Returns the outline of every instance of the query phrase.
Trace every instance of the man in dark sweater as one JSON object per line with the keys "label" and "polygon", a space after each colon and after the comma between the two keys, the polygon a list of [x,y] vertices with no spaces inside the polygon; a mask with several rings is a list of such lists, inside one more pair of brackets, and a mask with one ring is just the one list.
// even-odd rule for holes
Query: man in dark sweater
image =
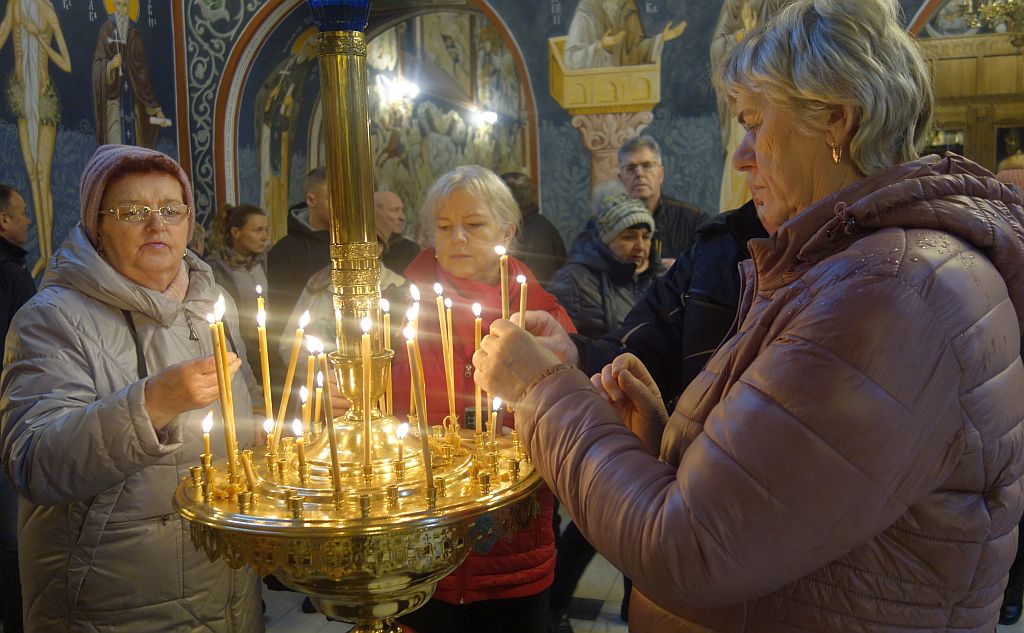
{"label": "man in dark sweater", "polygon": [[660,147],[652,136],[642,135],[628,140],[618,151],[619,177],[625,185],[630,194],[642,200],[654,218],[657,228],[653,238],[652,252],[660,252],[665,268],[670,267],[676,258],[688,250],[694,241],[697,228],[709,218],[697,207],[663,195],[661,188],[664,178],[664,169]]}
{"label": "man in dark sweater", "polygon": [[[23,197],[9,185],[0,184],[0,338],[0,353],[2,353],[7,333],[14,314],[37,291],[31,276],[25,266],[26,251],[24,247],[28,238],[28,230],[31,223]],[[0,612],[2,616],[3,630],[7,633],[19,633],[23,630],[21,590],[18,565],[17,530],[18,505],[16,493],[7,478],[0,474]]]}
{"label": "man in dark sweater", "polygon": [[392,271],[401,275],[405,269],[419,253],[421,248],[416,242],[404,236],[405,221],[404,204],[399,196],[389,191],[379,191],[374,194],[375,223],[377,234],[385,245],[385,249],[381,257],[382,264]]}
{"label": "man in dark sweater", "polygon": [[560,233],[550,221],[540,213],[535,186],[527,175],[519,172],[509,172],[501,175],[502,179],[509,188],[522,213],[522,233],[517,237],[513,251],[514,256],[526,263],[537,279],[545,289],[555,272],[564,265],[566,258],[566,249]]}

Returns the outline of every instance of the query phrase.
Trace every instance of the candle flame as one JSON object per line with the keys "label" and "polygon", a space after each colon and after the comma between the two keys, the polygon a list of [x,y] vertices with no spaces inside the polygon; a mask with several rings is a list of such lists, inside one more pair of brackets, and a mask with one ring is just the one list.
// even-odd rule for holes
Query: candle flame
{"label": "candle flame", "polygon": [[307,349],[310,354],[316,354],[322,347],[322,343],[319,338],[315,337],[316,336],[306,335],[306,341]]}
{"label": "candle flame", "polygon": [[300,387],[299,397],[300,395],[300,400],[304,405],[308,401],[309,397],[309,391],[304,385]]}
{"label": "candle flame", "polygon": [[380,301],[380,307],[381,311],[385,313],[389,313],[390,309],[390,303],[387,299],[383,298]]}
{"label": "candle flame", "polygon": [[211,313],[207,313],[206,318],[208,322],[212,325],[216,322],[216,320],[215,316]]}
{"label": "candle flame", "polygon": [[370,317],[366,316],[360,320],[360,326],[364,334],[368,334],[372,328],[372,321]]}
{"label": "candle flame", "polygon": [[446,308],[450,309],[453,307],[453,303],[451,299],[452,298],[447,298],[444,300],[444,304]]}
{"label": "candle flame", "polygon": [[409,323],[415,322],[418,317],[419,307],[419,303],[414,303],[408,310],[406,314],[406,318]]}
{"label": "candle flame", "polygon": [[507,250],[505,246],[501,245],[497,245],[494,249],[496,254],[500,256],[504,256],[507,254]]}
{"label": "candle flame", "polygon": [[293,434],[298,438],[302,438],[303,434],[303,425],[301,421],[297,418],[293,420],[292,426]]}
{"label": "candle flame", "polygon": [[521,284],[526,283],[527,280],[525,275],[519,274],[521,275],[517,275],[516,280],[517,283]]}
{"label": "candle flame", "polygon": [[479,318],[481,315],[482,311],[482,307],[480,303],[473,303],[472,306],[472,310],[475,317]]}
{"label": "candle flame", "polygon": [[266,311],[262,309],[257,312],[257,318],[258,326],[262,328],[266,326]]}
{"label": "candle flame", "polygon": [[421,298],[419,289],[415,284],[411,284],[409,289],[410,295],[414,302],[419,302]]}
{"label": "candle flame", "polygon": [[415,339],[415,329],[411,326],[406,326],[403,330],[403,335],[407,340],[411,341]]}
{"label": "candle flame", "polygon": [[255,289],[257,294],[258,295],[262,295],[263,291],[263,289],[261,285],[259,284],[257,284]]}
{"label": "candle flame", "polygon": [[306,310],[301,316],[299,322],[299,328],[304,330],[306,326],[307,327],[311,320],[311,318],[309,310]]}
{"label": "candle flame", "polygon": [[204,418],[202,422],[202,429],[204,433],[208,433],[212,430],[213,424],[213,412],[208,412]]}
{"label": "candle flame", "polygon": [[268,436],[272,433],[275,423],[275,421],[271,418],[266,418],[263,424],[263,428],[265,432]]}
{"label": "candle flame", "polygon": [[396,435],[400,441],[406,436],[409,430],[410,425],[406,422],[402,422],[396,426]]}
{"label": "candle flame", "polygon": [[214,315],[216,320],[218,321],[222,320],[226,310],[226,303],[225,299],[223,295],[220,295],[214,305]]}
{"label": "candle flame", "polygon": [[442,296],[443,294],[443,288],[441,284],[436,282],[433,284],[433,288],[435,292],[438,296]]}
{"label": "candle flame", "polygon": [[317,387],[322,388],[324,384],[324,375],[322,371],[318,371],[316,381],[317,379]]}
{"label": "candle flame", "polygon": [[502,405],[502,401],[500,397],[494,396],[493,401],[492,408],[495,412],[499,410]]}

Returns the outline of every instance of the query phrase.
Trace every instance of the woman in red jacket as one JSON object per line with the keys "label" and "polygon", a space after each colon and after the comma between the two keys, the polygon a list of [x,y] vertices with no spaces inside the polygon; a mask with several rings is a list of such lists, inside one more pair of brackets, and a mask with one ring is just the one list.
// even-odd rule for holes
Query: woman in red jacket
{"label": "woman in red jacket", "polygon": [[[424,370],[429,424],[440,425],[449,412],[433,283],[441,283],[445,296],[452,299],[454,384],[459,422],[465,426],[466,412],[475,408],[472,357],[474,349],[474,326],[473,303],[481,303],[484,334],[494,320],[501,317],[499,259],[494,246],[510,247],[522,218],[520,211],[506,185],[491,171],[475,165],[457,167],[437,180],[429,191],[421,212],[421,239],[426,247],[403,273],[425,293],[417,324]],[[555,557],[552,525],[553,497],[545,487],[539,495],[538,514],[531,526],[508,541],[502,539],[472,553],[454,573],[439,582],[433,601],[401,620],[421,633],[469,631],[516,631],[522,633],[545,633],[547,591],[553,579]],[[551,295],[545,292],[524,263],[509,257],[509,278],[526,275],[528,286],[528,309],[547,311],[567,330],[575,331],[566,312]],[[395,414],[401,417],[409,412],[409,373],[407,360],[402,352],[395,361],[393,375]],[[510,305],[519,307],[519,284],[512,283]],[[506,414],[503,427],[515,426]]]}

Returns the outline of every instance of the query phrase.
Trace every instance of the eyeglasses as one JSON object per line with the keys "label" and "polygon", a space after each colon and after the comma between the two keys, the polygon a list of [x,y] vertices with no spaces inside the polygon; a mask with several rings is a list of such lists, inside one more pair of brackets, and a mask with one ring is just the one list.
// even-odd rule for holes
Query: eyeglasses
{"label": "eyeglasses", "polygon": [[625,174],[633,174],[642,172],[645,173],[650,173],[662,165],[658,162],[648,161],[641,163],[631,163],[624,165],[622,169]]}
{"label": "eyeglasses", "polygon": [[164,222],[171,225],[177,225],[190,216],[192,209],[189,205],[178,203],[155,208],[142,205],[124,205],[110,210],[100,211],[100,215],[111,215],[123,222],[131,224],[143,224],[149,220],[153,212],[157,213]]}

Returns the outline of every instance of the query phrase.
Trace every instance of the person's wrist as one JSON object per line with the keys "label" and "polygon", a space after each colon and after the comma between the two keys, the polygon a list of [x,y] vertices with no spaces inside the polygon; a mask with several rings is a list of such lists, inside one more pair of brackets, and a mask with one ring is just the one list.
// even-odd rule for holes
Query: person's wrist
{"label": "person's wrist", "polygon": [[529,381],[523,388],[514,402],[520,402],[529,395],[531,391],[545,380],[551,376],[560,373],[564,371],[575,370],[576,366],[566,363],[557,363],[542,370]]}

